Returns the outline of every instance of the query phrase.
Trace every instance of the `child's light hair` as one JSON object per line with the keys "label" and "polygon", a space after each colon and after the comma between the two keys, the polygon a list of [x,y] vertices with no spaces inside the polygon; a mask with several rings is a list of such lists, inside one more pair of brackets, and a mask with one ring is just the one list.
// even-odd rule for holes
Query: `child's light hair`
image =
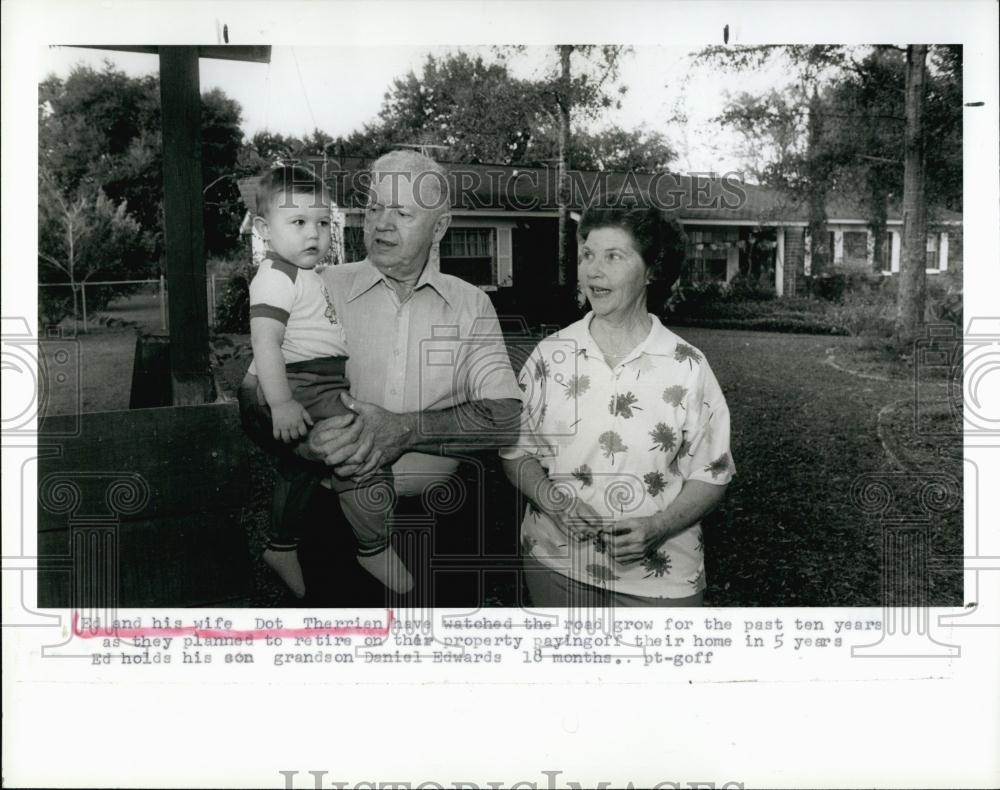
{"label": "child's light hair", "polygon": [[294,194],[304,194],[316,196],[318,204],[321,199],[326,203],[331,201],[330,191],[321,178],[312,171],[305,168],[291,165],[283,165],[270,169],[262,174],[257,184],[255,214],[266,217],[273,206],[277,205],[276,201]]}

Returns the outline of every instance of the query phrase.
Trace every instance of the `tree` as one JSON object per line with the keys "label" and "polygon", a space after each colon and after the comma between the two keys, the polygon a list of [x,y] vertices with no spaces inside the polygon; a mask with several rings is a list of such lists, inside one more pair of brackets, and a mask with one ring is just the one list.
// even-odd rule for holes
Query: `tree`
{"label": "tree", "polygon": [[89,280],[131,278],[148,272],[149,251],[137,221],[128,212],[125,202],[115,204],[100,189],[94,190],[85,184],[80,185],[72,198],[67,198],[51,173],[42,169],[39,182],[39,281],[46,284],[65,283],[70,292],[49,288],[40,289],[41,314],[47,323],[57,323],[68,314],[80,316],[80,299],[86,299],[86,311],[102,310],[111,298],[124,292],[122,287],[91,287],[84,292],[83,288]]}
{"label": "tree", "polygon": [[[162,152],[158,77],[130,77],[107,62],[101,71],[78,65],[65,79],[49,76],[39,85],[39,165],[51,175],[65,199],[71,201],[81,188],[90,196],[100,189],[115,206],[125,202],[147,239],[153,256],[158,259],[162,253]],[[238,245],[239,214],[234,179],[242,141],[240,105],[216,89],[202,96],[203,175],[207,186],[205,228],[206,246],[209,254],[224,254]]]}
{"label": "tree", "polygon": [[[854,194],[865,209],[876,243],[875,267],[882,270],[886,245],[886,222],[889,203],[903,196],[903,152],[906,121],[903,103],[905,75],[904,53],[898,47],[769,47],[727,48],[712,47],[699,54],[701,60],[736,70],[754,68],[772,59],[784,56],[798,79],[781,91],[773,90],[759,97],[742,94],[736,96],[718,118],[742,133],[752,174],[762,183],[782,189],[795,200],[810,205],[811,238],[825,238],[825,219],[820,210],[831,190]],[[961,209],[961,47],[931,47],[932,71],[926,74],[926,137],[936,143],[926,149],[926,201],[932,212],[935,206]]]}
{"label": "tree", "polygon": [[[830,72],[844,68],[852,56],[842,47],[818,46],[792,46],[784,47],[765,45],[733,48],[715,46],[704,49],[696,56],[698,60],[736,71],[758,68],[776,57],[784,57],[796,75],[796,84],[785,92],[786,100],[776,118],[782,122],[775,128],[780,129],[785,145],[790,131],[799,128],[804,139],[801,145],[795,147],[789,160],[780,163],[776,170],[784,176],[780,185],[808,207],[808,231],[811,244],[814,271],[822,271],[826,263],[826,205],[836,169],[836,147],[828,144],[821,89]],[[745,129],[749,128],[750,118],[740,117],[738,106],[732,106],[719,119],[731,123],[735,121]],[[745,100],[743,104],[756,114],[761,108]],[[780,95],[772,94],[772,100]]]}
{"label": "tree", "polygon": [[[522,48],[499,48],[496,63],[464,52],[440,57],[428,56],[419,72],[412,71],[392,83],[377,119],[343,139],[326,138],[337,157],[372,159],[394,147],[405,144],[446,146],[434,155],[443,161],[516,165],[547,166],[557,161],[559,141],[558,81],[549,74],[542,79],[522,79],[514,77],[505,63]],[[606,169],[651,172],[666,167],[677,155],[661,134],[643,129],[628,131],[612,126],[600,131],[576,131],[570,139],[567,155],[569,169]],[[569,78],[567,91],[574,92],[578,117],[593,119],[618,101],[607,80],[599,88],[602,56],[592,47],[574,47],[574,53],[587,57],[578,64],[587,74]],[[321,147],[299,140],[303,147],[318,155]]]}
{"label": "tree", "polygon": [[[571,253],[572,235],[569,214],[570,187],[568,176],[572,118],[574,111],[581,117],[594,117],[602,110],[612,107],[620,107],[621,97],[627,89],[620,85],[616,96],[612,89],[617,79],[619,58],[626,50],[622,46],[558,45],[559,72],[542,87],[542,95],[551,98],[558,123],[558,180],[557,201],[559,210],[558,281],[575,300],[575,262]],[[572,56],[575,52],[582,57],[583,62],[575,77],[572,66]]]}
{"label": "tree", "polygon": [[650,173],[660,172],[667,169],[677,156],[676,151],[661,133],[643,128],[627,131],[617,127],[596,132],[578,131],[570,137],[568,158],[570,169],[585,170]]}
{"label": "tree", "polygon": [[924,137],[924,96],[927,47],[923,45],[909,45],[907,49],[907,58],[905,104],[906,117],[904,185],[903,190],[903,238],[900,282],[898,294],[895,333],[900,342],[908,344],[914,341],[923,322],[926,287],[926,223]]}
{"label": "tree", "polygon": [[502,163],[523,161],[539,122],[537,106],[539,86],[531,82],[512,77],[503,63],[485,63],[482,58],[460,52],[440,59],[428,54],[419,76],[412,71],[403,77],[395,80],[386,95],[377,125],[366,127],[366,136],[374,138],[383,149],[402,144],[435,144],[448,146],[447,158],[452,161]]}

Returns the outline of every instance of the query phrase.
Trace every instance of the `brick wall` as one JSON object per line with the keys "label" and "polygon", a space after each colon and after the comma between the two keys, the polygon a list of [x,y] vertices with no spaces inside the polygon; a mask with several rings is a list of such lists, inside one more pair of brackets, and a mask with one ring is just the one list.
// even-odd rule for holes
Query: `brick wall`
{"label": "brick wall", "polygon": [[784,296],[796,296],[796,284],[802,282],[804,271],[804,242],[805,228],[793,227],[787,227],[782,230],[785,234],[784,251]]}

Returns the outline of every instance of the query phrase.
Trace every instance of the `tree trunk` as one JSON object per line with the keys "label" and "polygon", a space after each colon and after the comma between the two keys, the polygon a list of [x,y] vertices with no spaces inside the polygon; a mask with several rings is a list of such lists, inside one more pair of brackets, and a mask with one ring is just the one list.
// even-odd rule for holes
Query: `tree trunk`
{"label": "tree trunk", "polygon": [[561,69],[558,107],[559,111],[559,138],[557,172],[558,233],[559,237],[558,283],[571,293],[575,291],[575,262],[570,260],[570,236],[573,231],[569,214],[569,205],[570,195],[568,169],[568,157],[570,141],[570,79],[570,56],[573,49],[572,45],[561,45],[559,49]]}
{"label": "tree trunk", "polygon": [[887,196],[883,185],[884,181],[880,178],[869,177],[869,221],[873,239],[873,247],[874,251],[871,274],[877,275],[891,266],[886,259],[887,221]]}
{"label": "tree trunk", "polygon": [[807,179],[808,233],[811,239],[811,276],[824,273],[828,267],[829,259],[826,207],[828,176],[826,163],[822,160],[821,143],[823,128],[822,116],[818,91],[814,86],[809,107],[807,147]]}
{"label": "tree trunk", "polygon": [[908,344],[913,342],[922,328],[926,287],[926,236],[925,173],[923,126],[925,64],[927,49],[926,45],[909,45],[907,49],[905,100],[905,159],[903,201],[903,229],[901,267],[897,306],[895,331],[898,342]]}

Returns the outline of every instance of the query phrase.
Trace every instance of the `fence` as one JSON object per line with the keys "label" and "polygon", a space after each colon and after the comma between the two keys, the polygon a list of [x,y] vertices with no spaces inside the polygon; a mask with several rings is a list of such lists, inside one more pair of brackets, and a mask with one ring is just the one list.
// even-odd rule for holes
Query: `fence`
{"label": "fence", "polygon": [[[114,298],[115,305],[111,305],[101,312],[113,315],[134,312],[140,313],[136,322],[145,325],[147,329],[159,329],[165,332],[169,330],[168,291],[165,277],[161,275],[158,279],[103,281],[87,281],[74,284],[66,283],[39,283],[39,288],[66,288],[75,290],[80,296],[79,303],[74,299],[72,318],[76,322],[81,322],[81,332],[87,332],[89,320],[87,304],[87,288],[128,285],[133,286],[153,285],[154,306],[144,311],[140,309],[129,311],[123,303],[127,301],[135,302],[141,300],[140,294],[129,294]],[[228,276],[208,275],[206,279],[206,292],[209,326],[215,328],[217,321],[218,298],[223,291],[225,282],[232,278]]]}

